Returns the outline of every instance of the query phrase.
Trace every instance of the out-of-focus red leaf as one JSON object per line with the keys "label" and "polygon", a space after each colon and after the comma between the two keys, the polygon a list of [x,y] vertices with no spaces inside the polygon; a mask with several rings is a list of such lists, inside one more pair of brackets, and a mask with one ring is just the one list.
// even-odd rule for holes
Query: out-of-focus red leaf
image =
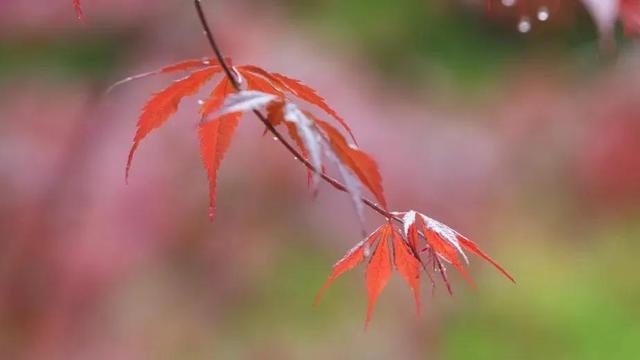
{"label": "out-of-focus red leaf", "polygon": [[635,36],[640,35],[640,0],[620,0],[619,9],[619,16],[624,26],[625,35],[626,34],[630,36],[633,35]]}
{"label": "out-of-focus red leaf", "polygon": [[73,0],[73,4],[78,20],[82,20],[83,18],[83,14],[80,0]]}
{"label": "out-of-focus red leaf", "polygon": [[371,319],[378,297],[386,286],[391,275],[392,269],[388,240],[389,235],[393,230],[392,225],[386,224],[382,233],[381,238],[367,266],[366,273],[366,279],[368,298],[367,316],[365,322],[365,328],[367,327]]}
{"label": "out-of-focus red leaf", "polygon": [[175,82],[163,90],[155,94],[147,103],[144,107],[137,124],[137,129],[128,158],[126,169],[126,177],[128,178],[130,167],[136,150],[143,139],[153,130],[161,126],[167,121],[169,117],[177,111],[180,101],[185,97],[195,94],[210,78],[220,71],[218,68],[208,68],[193,73],[186,77]]}
{"label": "out-of-focus red leaf", "polygon": [[413,293],[416,305],[416,309],[418,316],[420,313],[420,274],[421,266],[420,262],[416,257],[413,251],[397,231],[393,230],[392,234],[394,254],[394,262],[396,268],[411,289]]}

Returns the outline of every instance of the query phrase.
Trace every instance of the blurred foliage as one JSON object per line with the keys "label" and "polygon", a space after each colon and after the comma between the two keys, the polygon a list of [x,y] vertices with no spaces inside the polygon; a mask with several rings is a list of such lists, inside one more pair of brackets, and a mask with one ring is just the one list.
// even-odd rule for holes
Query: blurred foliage
{"label": "blurred foliage", "polygon": [[640,236],[640,225],[637,221],[609,223],[583,237],[577,237],[568,242],[552,234],[531,230],[533,223],[518,228],[527,235],[502,239],[502,244],[511,244],[502,249],[503,254],[524,253],[528,257],[519,259],[514,270],[520,283],[506,296],[501,285],[492,290],[491,284],[483,284],[483,290],[473,296],[464,299],[470,306],[461,306],[461,311],[453,315],[444,327],[443,359],[632,359],[638,356],[637,340],[640,336],[640,310],[636,304],[640,294],[640,281],[634,276],[629,276],[634,270],[635,256],[640,250],[637,240]]}
{"label": "blurred foliage", "polygon": [[519,34],[514,25],[488,21],[482,9],[473,9],[445,0],[362,0],[340,1],[284,0],[291,12],[316,31],[325,34],[329,38],[350,47],[356,46],[389,80],[403,81],[406,86],[444,76],[459,86],[459,90],[486,90],[486,86],[502,79],[511,64],[534,54],[572,62],[584,61],[585,55],[592,60],[585,64],[586,70],[593,71],[593,65],[598,65],[597,32],[586,11],[580,11],[573,26],[565,27],[543,26],[540,33]]}
{"label": "blurred foliage", "polygon": [[108,76],[115,68],[122,54],[123,49],[121,36],[110,34],[77,33],[72,35],[50,37],[26,37],[5,38],[0,41],[0,79],[7,80],[28,74],[54,81],[65,81],[83,79],[102,79]]}

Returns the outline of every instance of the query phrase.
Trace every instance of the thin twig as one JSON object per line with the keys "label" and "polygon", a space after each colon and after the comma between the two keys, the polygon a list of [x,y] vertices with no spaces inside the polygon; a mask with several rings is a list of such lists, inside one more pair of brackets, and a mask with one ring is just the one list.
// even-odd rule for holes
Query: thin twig
{"label": "thin twig", "polygon": [[[282,135],[268,120],[264,114],[257,110],[252,111],[258,118],[280,143],[282,143],[289,152],[308,169],[317,174],[325,181],[338,190],[344,192],[348,192],[347,187],[338,180],[318,170],[289,143]],[[225,61],[225,59],[213,35],[201,5],[201,0],[194,0],[195,5],[198,16],[205,34],[212,49],[218,61],[224,69],[226,75],[229,79],[236,90],[240,92],[240,85],[232,70]],[[384,209],[374,202],[365,197],[361,197],[361,201],[376,212],[385,217],[396,221],[402,223],[403,220]]]}

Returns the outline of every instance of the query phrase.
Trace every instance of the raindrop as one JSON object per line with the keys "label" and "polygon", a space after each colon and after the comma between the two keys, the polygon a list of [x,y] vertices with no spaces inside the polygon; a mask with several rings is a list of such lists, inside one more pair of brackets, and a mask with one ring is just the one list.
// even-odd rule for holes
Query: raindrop
{"label": "raindrop", "polygon": [[273,139],[274,141],[278,141],[278,138],[274,136]]}
{"label": "raindrop", "polygon": [[201,99],[197,100],[198,105],[204,105],[205,101]]}
{"label": "raindrop", "polygon": [[538,20],[543,22],[548,20],[550,15],[549,10],[546,6],[541,6],[543,7],[540,7],[537,13],[537,16]]}
{"label": "raindrop", "polygon": [[501,0],[501,3],[506,7],[511,7],[515,5],[516,4],[516,0]]}
{"label": "raindrop", "polygon": [[201,62],[205,65],[210,65],[210,61],[207,59],[205,59]]}
{"label": "raindrop", "polygon": [[519,32],[522,33],[528,33],[531,29],[531,24],[530,20],[528,16],[523,16],[518,23],[517,27]]}

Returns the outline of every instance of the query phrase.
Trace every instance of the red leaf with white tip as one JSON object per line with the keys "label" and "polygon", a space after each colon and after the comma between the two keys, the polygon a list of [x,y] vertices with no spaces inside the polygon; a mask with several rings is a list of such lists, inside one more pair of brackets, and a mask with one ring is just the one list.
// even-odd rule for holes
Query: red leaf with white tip
{"label": "red leaf with white tip", "polygon": [[237,112],[241,113],[258,109],[278,99],[275,95],[253,90],[244,90],[227,96],[221,109],[217,113],[218,116]]}
{"label": "red leaf with white tip", "polygon": [[[309,153],[302,138],[301,138],[296,125],[290,122],[286,122],[284,119],[284,110],[285,102],[271,102],[267,108],[267,118],[270,124],[275,127],[284,122],[287,128],[289,135],[298,147],[303,157],[308,161],[310,160]],[[309,185],[312,186],[313,176],[313,171],[307,168],[307,176]]]}
{"label": "red leaf with white tip", "polygon": [[283,108],[284,118],[285,121],[294,125],[297,131],[298,136],[302,141],[304,148],[308,151],[309,161],[315,170],[312,176],[312,189],[316,190],[320,180],[320,173],[322,170],[322,154],[323,144],[321,136],[313,125],[313,122],[294,104],[290,103],[286,103]]}
{"label": "red leaf with white tip", "polygon": [[300,81],[278,73],[271,74],[282,83],[293,93],[298,97],[318,107],[323,110],[332,117],[346,130],[353,141],[357,143],[353,134],[350,128],[344,119],[337,114],[326,102],[324,98],[318,95],[314,89],[304,84]]}
{"label": "red leaf with white tip", "polygon": [[284,75],[277,73],[271,73],[259,67],[251,65],[246,65],[239,68],[243,70],[257,74],[269,80],[274,85],[278,87],[283,91],[286,91],[307,102],[320,108],[332,117],[344,128],[355,143],[357,142],[350,128],[345,120],[340,116],[326,102],[324,98],[318,95],[314,89],[304,84],[298,80],[290,78]]}
{"label": "red leaf with white tip", "polygon": [[355,174],[365,187],[367,187],[376,198],[376,199],[386,210],[387,206],[382,185],[382,179],[377,164],[369,155],[353,146],[349,145],[343,136],[332,126],[326,122],[316,118],[315,122],[325,133],[333,150],[338,156],[341,162]]}

